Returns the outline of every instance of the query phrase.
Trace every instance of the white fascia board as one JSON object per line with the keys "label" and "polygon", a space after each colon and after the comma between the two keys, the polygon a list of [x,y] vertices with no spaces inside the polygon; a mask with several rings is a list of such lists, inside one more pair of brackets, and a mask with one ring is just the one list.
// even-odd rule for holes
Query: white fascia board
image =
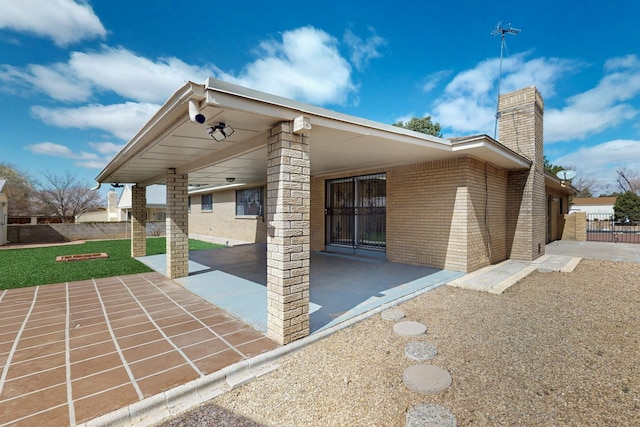
{"label": "white fascia board", "polygon": [[530,160],[520,155],[503,145],[491,139],[487,136],[481,135],[482,136],[472,137],[468,139],[457,141],[452,144],[452,152],[456,152],[472,154],[475,152],[482,150],[488,150],[499,155],[515,165],[524,168],[528,168],[533,164]]}

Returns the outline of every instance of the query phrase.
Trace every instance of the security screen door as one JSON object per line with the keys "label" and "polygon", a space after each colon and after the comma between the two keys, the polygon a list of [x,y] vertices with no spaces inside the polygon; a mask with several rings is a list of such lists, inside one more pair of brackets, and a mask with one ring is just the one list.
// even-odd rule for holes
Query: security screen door
{"label": "security screen door", "polygon": [[348,246],[354,248],[384,250],[386,246],[386,173],[336,179],[327,181],[325,215],[326,213],[326,243],[332,245]]}

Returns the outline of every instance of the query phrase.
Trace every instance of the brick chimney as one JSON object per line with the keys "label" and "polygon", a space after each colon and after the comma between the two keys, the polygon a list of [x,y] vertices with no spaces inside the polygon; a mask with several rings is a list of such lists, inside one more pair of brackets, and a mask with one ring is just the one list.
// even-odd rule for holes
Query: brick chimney
{"label": "brick chimney", "polygon": [[507,251],[509,258],[530,261],[544,254],[546,229],[546,200],[543,151],[543,117],[544,105],[542,97],[535,87],[530,87],[502,95],[499,99],[499,142],[532,162],[530,170],[509,172],[507,207]]}

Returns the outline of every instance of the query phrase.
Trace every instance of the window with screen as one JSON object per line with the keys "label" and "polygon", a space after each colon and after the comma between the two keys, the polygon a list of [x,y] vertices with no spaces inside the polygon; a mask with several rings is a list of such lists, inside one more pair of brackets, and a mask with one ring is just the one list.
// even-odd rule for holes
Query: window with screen
{"label": "window with screen", "polygon": [[211,194],[203,194],[201,200],[201,210],[204,211],[211,211],[213,207],[213,195]]}
{"label": "window with screen", "polygon": [[236,216],[262,216],[264,211],[263,206],[262,188],[254,188],[252,189],[236,190]]}

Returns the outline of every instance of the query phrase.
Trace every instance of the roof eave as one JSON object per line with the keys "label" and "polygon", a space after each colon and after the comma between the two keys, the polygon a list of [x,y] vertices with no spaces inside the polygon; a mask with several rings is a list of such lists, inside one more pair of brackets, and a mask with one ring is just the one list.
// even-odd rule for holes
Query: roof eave
{"label": "roof eave", "polygon": [[503,166],[508,165],[512,169],[527,169],[531,167],[532,161],[505,146],[487,135],[474,135],[474,136],[455,138],[451,141],[453,153],[468,154],[489,161],[486,154],[481,153],[490,153],[499,156],[503,162]]}
{"label": "roof eave", "polygon": [[[204,89],[207,95],[207,103],[225,105],[231,104],[231,102],[221,102],[222,100],[229,101],[229,98],[218,98],[216,94],[233,98],[275,107],[281,110],[280,116],[290,119],[302,114],[312,116],[314,125],[335,127],[356,132],[362,134],[385,134],[388,138],[390,134],[399,136],[391,139],[409,137],[432,144],[447,147],[451,147],[451,142],[447,139],[434,136],[346,114],[263,92],[239,86],[209,77],[205,83]],[[236,105],[231,106],[247,110],[247,106]],[[289,110],[289,114],[281,112]]]}
{"label": "roof eave", "polygon": [[108,182],[109,176],[117,170],[126,161],[131,157],[152,145],[155,136],[171,125],[172,121],[166,120],[188,100],[192,98],[201,99],[205,97],[203,85],[189,81],[175,92],[145,124],[125,146],[103,169],[96,178],[96,182],[101,183]]}

